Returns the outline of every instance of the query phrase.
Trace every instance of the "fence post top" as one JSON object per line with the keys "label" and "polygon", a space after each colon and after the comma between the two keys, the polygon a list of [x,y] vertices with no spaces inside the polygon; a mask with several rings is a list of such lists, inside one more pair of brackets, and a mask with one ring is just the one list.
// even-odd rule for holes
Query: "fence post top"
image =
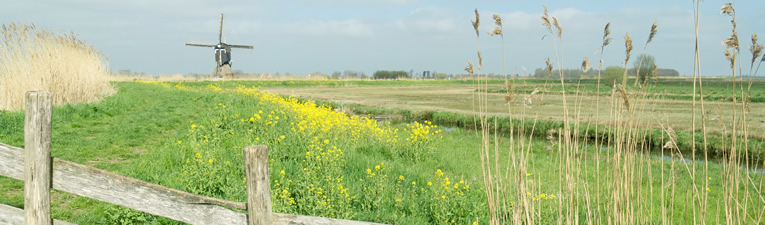
{"label": "fence post top", "polygon": [[248,146],[243,149],[247,152],[255,152],[255,153],[263,151],[267,152],[268,151],[268,147],[265,145],[251,145],[253,146]]}

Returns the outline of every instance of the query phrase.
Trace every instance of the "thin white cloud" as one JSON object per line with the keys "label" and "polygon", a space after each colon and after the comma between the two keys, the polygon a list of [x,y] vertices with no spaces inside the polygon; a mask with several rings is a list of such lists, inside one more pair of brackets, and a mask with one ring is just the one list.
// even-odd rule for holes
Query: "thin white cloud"
{"label": "thin white cloud", "polygon": [[456,31],[457,25],[460,18],[459,14],[450,9],[436,8],[418,8],[410,13],[408,16],[400,20],[396,23],[399,28],[412,31],[433,32],[449,32]]}
{"label": "thin white cloud", "polygon": [[333,36],[356,37],[368,37],[374,35],[373,29],[368,25],[358,20],[350,19],[351,20],[335,21],[313,21],[292,23],[283,25],[282,29],[285,33],[292,34],[315,36]]}
{"label": "thin white cloud", "polygon": [[507,29],[516,29],[525,30],[530,28],[534,26],[539,26],[539,15],[525,12],[521,11],[513,11],[515,12],[508,13],[502,16],[503,26]]}

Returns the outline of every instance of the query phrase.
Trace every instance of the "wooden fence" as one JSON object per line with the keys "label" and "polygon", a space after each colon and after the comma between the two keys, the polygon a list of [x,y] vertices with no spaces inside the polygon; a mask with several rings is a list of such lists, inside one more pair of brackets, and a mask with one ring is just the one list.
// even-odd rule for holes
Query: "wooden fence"
{"label": "wooden fence", "polygon": [[[0,175],[24,181],[24,210],[0,204],[0,224],[71,224],[66,222],[51,219],[50,210],[50,189],[54,189],[97,200],[192,224],[239,224],[258,225],[281,224],[327,224],[371,225],[376,223],[297,215],[281,214],[272,212],[268,166],[268,150],[266,146],[252,146],[244,148],[247,197],[247,203],[237,202],[208,197],[185,192],[102,170],[51,157],[51,107],[50,94],[46,92],[28,92],[26,96],[25,137],[25,149],[0,143]],[[246,214],[236,210],[247,210]]]}

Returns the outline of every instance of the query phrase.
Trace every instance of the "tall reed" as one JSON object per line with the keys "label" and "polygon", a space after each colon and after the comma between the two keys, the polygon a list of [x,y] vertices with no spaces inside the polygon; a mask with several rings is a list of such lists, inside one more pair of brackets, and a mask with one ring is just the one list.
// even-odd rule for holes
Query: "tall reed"
{"label": "tall reed", "polygon": [[[579,90],[572,96],[567,96],[566,89],[574,88],[579,89],[579,85],[568,87],[560,73],[563,123],[560,128],[547,131],[549,144],[554,156],[554,180],[544,188],[554,188],[556,195],[552,205],[544,205],[534,196],[542,190],[541,182],[532,185],[527,179],[540,180],[530,172],[534,152],[542,149],[532,149],[532,135],[539,119],[538,113],[531,129],[509,129],[507,148],[500,146],[496,126],[486,119],[489,95],[480,91],[475,93],[476,128],[480,130],[482,141],[479,152],[489,210],[490,224],[551,224],[675,224],[679,223],[698,224],[716,223],[735,224],[761,224],[765,215],[765,199],[762,195],[762,174],[759,181],[749,171],[750,164],[747,126],[749,87],[745,88],[740,66],[740,53],[736,31],[735,10],[731,4],[725,4],[721,13],[731,16],[733,28],[730,38],[726,39],[726,56],[731,65],[732,79],[736,84],[731,93],[734,113],[725,118],[720,114],[716,120],[724,131],[719,135],[728,146],[719,176],[723,190],[720,196],[710,196],[712,176],[707,145],[709,116],[706,110],[700,66],[700,48],[698,40],[700,1],[693,1],[696,36],[696,43],[694,55],[694,81],[691,126],[691,156],[683,155],[678,143],[684,141],[657,108],[656,101],[649,100],[652,88],[637,83],[630,89],[627,85],[627,68],[632,48],[632,37],[625,34],[624,78],[621,84],[615,84],[602,112],[600,105],[600,73],[598,79],[594,121],[581,115],[584,98]],[[545,7],[541,20],[550,37],[555,56],[554,64],[561,65],[562,49],[559,45],[562,37],[561,21],[550,15]],[[645,144],[651,132],[643,127],[652,123],[662,128],[665,143],[660,153],[669,157],[669,162],[655,159],[649,146]],[[752,35],[750,75],[765,59],[761,58],[763,47],[757,43],[757,35]],[[523,98],[524,110],[531,108],[539,113],[541,100],[535,105],[532,100],[544,96],[538,87]],[[599,74],[604,63],[603,54],[610,41],[610,22],[605,26],[600,49]],[[487,90],[486,77],[475,74],[470,62],[467,70],[475,77],[476,90]],[[521,104],[514,101],[512,83],[506,82],[507,104]],[[658,25],[653,23],[643,53],[654,39]],[[494,22],[498,25],[489,34],[502,36],[501,22]],[[545,63],[549,78],[555,66],[548,58]],[[581,134],[580,130],[589,131],[591,125],[596,125],[595,135]],[[610,120],[604,131],[597,124],[604,119]],[[587,58],[582,63],[583,72],[591,66]],[[697,131],[697,113],[701,115],[701,130]],[[511,120],[515,118],[513,107],[507,113]],[[696,146],[699,131],[703,146]],[[479,48],[478,53],[479,69],[482,61]],[[474,28],[478,36],[478,24],[474,22]],[[703,162],[697,161],[697,156],[703,156]],[[613,134],[604,138],[600,133]],[[590,178],[593,172],[597,177]]]}
{"label": "tall reed", "polygon": [[0,48],[0,110],[17,110],[23,108],[25,92],[32,90],[43,90],[52,92],[53,104],[62,104],[95,101],[103,97],[115,93],[114,89],[109,82],[109,73],[106,59],[102,53],[78,38],[74,33],[66,34],[56,34],[45,29],[39,28],[34,25],[12,23],[7,25],[2,25],[2,34]]}

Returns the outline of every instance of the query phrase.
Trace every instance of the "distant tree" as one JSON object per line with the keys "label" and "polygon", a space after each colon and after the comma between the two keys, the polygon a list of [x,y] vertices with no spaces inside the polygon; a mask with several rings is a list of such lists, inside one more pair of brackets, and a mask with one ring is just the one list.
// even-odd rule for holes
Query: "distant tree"
{"label": "distant tree", "polygon": [[602,78],[601,79],[603,84],[610,86],[614,85],[616,83],[621,83],[623,76],[624,68],[623,68],[619,66],[610,66],[606,68],[602,74]]}
{"label": "distant tree", "polygon": [[545,78],[547,77],[547,73],[545,69],[541,68],[536,68],[533,76],[536,78]]}
{"label": "distant tree", "polygon": [[643,83],[650,79],[654,78],[656,66],[654,57],[650,55],[646,54],[642,54],[636,58],[634,62],[634,66],[635,72],[639,81]]}
{"label": "distant tree", "polygon": [[343,76],[346,78],[356,79],[360,77],[361,73],[361,72],[350,70],[346,70],[344,71],[343,72]]}
{"label": "distant tree", "polygon": [[335,73],[334,71],[331,75],[331,79],[337,80],[340,79],[341,75],[342,76],[341,72],[337,71]]}
{"label": "distant tree", "polygon": [[409,74],[405,71],[397,71],[377,70],[373,75],[373,79],[392,79],[405,78],[409,78]]}
{"label": "distant tree", "polygon": [[658,71],[657,76],[680,76],[679,72],[677,70],[673,69],[665,69],[659,68]]}

